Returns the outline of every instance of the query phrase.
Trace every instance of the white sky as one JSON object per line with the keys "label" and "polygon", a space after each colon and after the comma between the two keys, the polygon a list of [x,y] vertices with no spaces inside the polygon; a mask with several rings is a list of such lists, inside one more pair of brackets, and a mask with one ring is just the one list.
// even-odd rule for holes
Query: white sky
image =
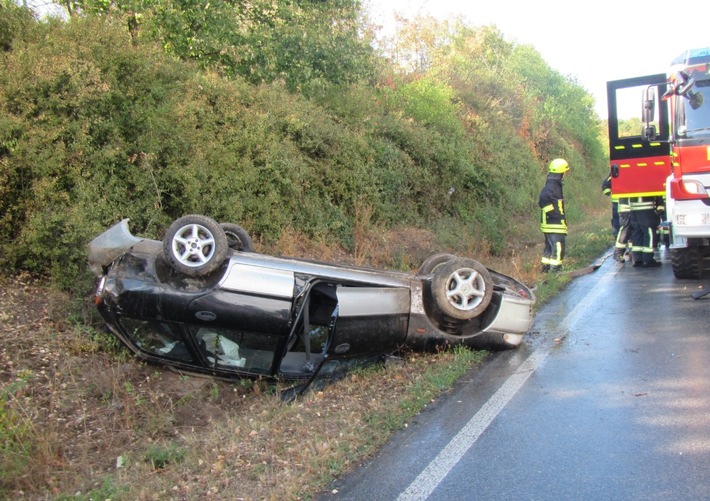
{"label": "white sky", "polygon": [[706,0],[683,0],[676,2],[669,0],[595,0],[584,2],[551,0],[364,0],[374,22],[391,27],[394,11],[409,18],[419,14],[432,16],[441,19],[460,14],[473,26],[496,25],[506,40],[518,44],[531,45],[536,49],[551,68],[566,76],[570,76],[595,97],[597,114],[606,119],[606,81],[666,72],[673,58],[687,49],[710,46],[710,3]]}

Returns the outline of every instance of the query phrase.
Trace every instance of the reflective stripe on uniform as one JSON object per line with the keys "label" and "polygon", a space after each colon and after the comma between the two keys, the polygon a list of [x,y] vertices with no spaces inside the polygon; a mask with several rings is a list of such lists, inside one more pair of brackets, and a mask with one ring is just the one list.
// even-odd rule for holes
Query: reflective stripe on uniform
{"label": "reflective stripe on uniform", "polygon": [[[549,223],[547,220],[547,214],[555,210],[554,204],[549,204],[541,208],[541,231],[544,233],[567,234],[567,227],[566,222],[563,217],[561,223]],[[560,214],[564,217],[563,202],[564,201],[560,200],[557,203]]]}
{"label": "reflective stripe on uniform", "polygon": [[630,206],[631,211],[655,209],[657,204],[657,199],[653,197],[632,197],[628,199]]}
{"label": "reflective stripe on uniform", "polygon": [[543,223],[541,226],[541,231],[544,233],[567,234],[567,228],[566,224],[557,224]]}
{"label": "reflective stripe on uniform", "polygon": [[556,242],[554,252],[555,250],[555,255],[550,257],[544,256],[542,257],[541,262],[544,265],[556,266],[560,266],[563,264],[562,249],[562,242]]}

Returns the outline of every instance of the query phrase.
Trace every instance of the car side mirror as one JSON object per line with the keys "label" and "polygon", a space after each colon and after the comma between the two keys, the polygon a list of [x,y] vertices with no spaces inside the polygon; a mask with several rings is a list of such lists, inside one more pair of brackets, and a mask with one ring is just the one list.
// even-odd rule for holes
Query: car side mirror
{"label": "car side mirror", "polygon": [[641,115],[642,121],[647,125],[654,121],[655,117],[656,99],[656,87],[652,86],[647,86],[643,92],[642,103],[642,111]]}
{"label": "car side mirror", "polygon": [[642,121],[647,124],[654,121],[655,115],[655,97],[650,99],[646,99],[643,101],[642,116]]}

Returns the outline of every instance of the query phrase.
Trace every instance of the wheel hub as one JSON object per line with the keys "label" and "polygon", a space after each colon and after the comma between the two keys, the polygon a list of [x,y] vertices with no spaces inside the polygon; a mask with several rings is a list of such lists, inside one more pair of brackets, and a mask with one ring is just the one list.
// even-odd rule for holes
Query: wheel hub
{"label": "wheel hub", "polygon": [[193,239],[189,241],[188,246],[188,250],[190,254],[196,254],[200,252],[201,252],[201,247],[200,243],[197,239]]}

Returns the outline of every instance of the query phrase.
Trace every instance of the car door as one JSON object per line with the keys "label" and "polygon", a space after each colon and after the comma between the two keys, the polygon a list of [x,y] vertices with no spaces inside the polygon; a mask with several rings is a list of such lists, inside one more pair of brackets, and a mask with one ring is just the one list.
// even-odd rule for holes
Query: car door
{"label": "car door", "polygon": [[411,307],[411,292],[409,287],[344,287],[338,287],[336,292],[338,309],[337,314],[337,326],[328,341],[326,352],[332,357],[355,356],[390,352],[403,344],[407,336]]}

